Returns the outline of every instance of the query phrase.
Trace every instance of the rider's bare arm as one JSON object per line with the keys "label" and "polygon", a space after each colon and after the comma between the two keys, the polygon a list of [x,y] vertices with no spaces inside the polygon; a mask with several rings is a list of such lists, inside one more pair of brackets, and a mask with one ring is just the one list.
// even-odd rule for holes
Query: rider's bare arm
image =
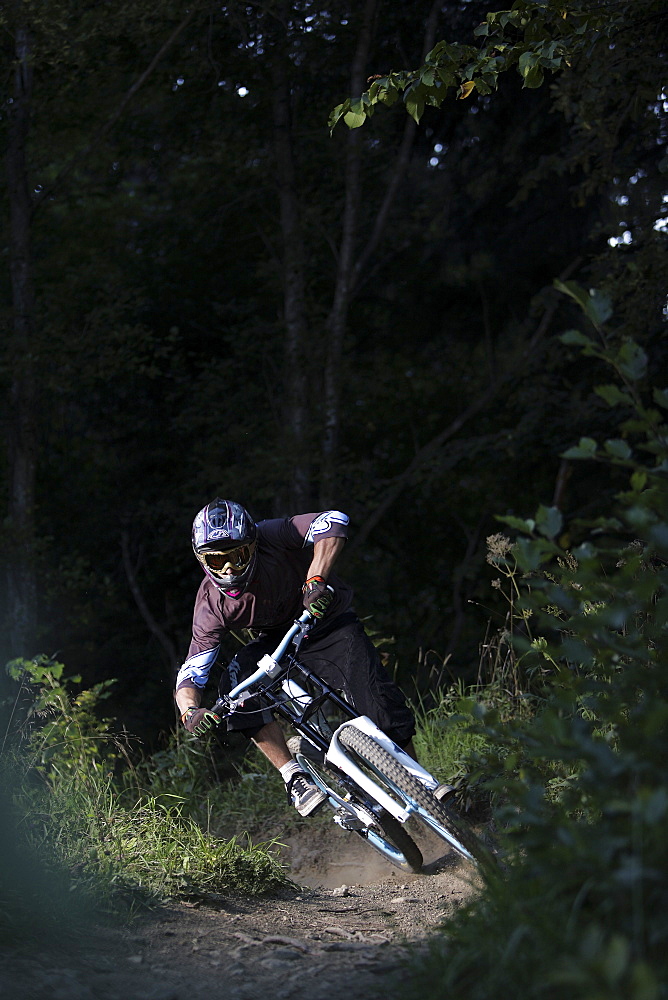
{"label": "rider's bare arm", "polygon": [[329,537],[315,542],[312,561],[307,574],[307,579],[316,576],[320,576],[326,581],[345,543],[344,537]]}
{"label": "rider's bare arm", "polygon": [[196,708],[200,706],[201,698],[201,692],[197,687],[186,685],[182,685],[175,693],[175,698],[178,709],[181,716],[185,713],[188,708],[192,707]]}

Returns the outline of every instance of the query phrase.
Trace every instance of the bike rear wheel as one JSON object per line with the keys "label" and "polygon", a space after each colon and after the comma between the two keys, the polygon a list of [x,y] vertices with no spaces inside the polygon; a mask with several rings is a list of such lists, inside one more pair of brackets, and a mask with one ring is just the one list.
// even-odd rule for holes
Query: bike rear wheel
{"label": "bike rear wheel", "polygon": [[356,831],[366,842],[394,864],[403,869],[418,873],[422,871],[424,859],[419,848],[412,838],[398,821],[390,814],[383,810],[377,818],[374,826],[361,830]]}
{"label": "bike rear wheel", "polygon": [[[423,858],[421,851],[410,835],[392,815],[365,801],[356,803],[362,806],[370,822],[369,826],[352,830],[394,865],[404,870],[418,873],[422,870]],[[335,771],[330,770],[319,756],[317,751],[309,753],[307,746],[302,748],[293,755],[304,770],[311,774],[318,785],[328,796],[330,808],[346,810],[346,802],[351,800],[351,792]]]}
{"label": "bike rear wheel", "polygon": [[[449,844],[459,854],[468,861],[478,864],[493,864],[493,856],[463,820],[454,816],[427,788],[371,737],[350,724],[341,730],[339,735],[340,743],[353,754],[359,765],[371,772],[374,778],[382,783],[386,791],[400,804],[411,807],[418,818]],[[395,820],[402,831],[401,825]]]}

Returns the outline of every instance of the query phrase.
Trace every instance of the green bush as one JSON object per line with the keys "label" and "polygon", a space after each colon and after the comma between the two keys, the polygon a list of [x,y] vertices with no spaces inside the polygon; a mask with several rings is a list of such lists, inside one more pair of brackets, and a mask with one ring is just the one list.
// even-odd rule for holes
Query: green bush
{"label": "green bush", "polygon": [[[0,754],[0,796],[3,800],[0,863],[0,927],[16,938],[14,927],[37,935],[46,923],[56,929],[66,911],[71,917],[94,909],[97,915],[127,913],[170,896],[218,893],[254,894],[273,891],[290,883],[269,845],[253,845],[236,838],[224,840],[204,829],[183,809],[184,795],[155,797],[137,786],[137,767],[132,763],[133,749],[110,729],[110,720],[97,718],[96,710],[109,685],[103,684],[74,696],[69,691],[79,678],[64,678],[62,665],[41,657],[33,661],[13,661],[8,670],[19,685],[15,702],[8,708],[9,719]],[[150,773],[150,760],[140,766]]]}
{"label": "green bush", "polygon": [[[665,827],[668,816],[668,585],[668,462],[667,391],[645,388],[646,359],[640,346],[600,329],[602,346],[574,331],[563,340],[613,366],[619,381],[596,389],[606,404],[620,408],[620,437],[600,444],[587,437],[565,454],[572,460],[589,459],[627,472],[629,487],[618,495],[615,508],[590,521],[564,525],[559,510],[541,506],[533,519],[501,518],[518,536],[496,560],[508,572],[519,573],[515,647],[520,667],[541,691],[529,718],[503,719],[497,711],[478,702],[471,712],[490,749],[481,762],[498,797],[497,824],[502,829],[505,864],[502,874],[487,873],[481,894],[449,923],[427,957],[416,963],[404,991],[405,996],[476,1000],[500,997],[594,1000],[655,1000],[666,995],[668,964],[668,851]],[[600,327],[602,298],[588,297],[586,314]],[[572,285],[565,290],[584,303],[587,293]]]}

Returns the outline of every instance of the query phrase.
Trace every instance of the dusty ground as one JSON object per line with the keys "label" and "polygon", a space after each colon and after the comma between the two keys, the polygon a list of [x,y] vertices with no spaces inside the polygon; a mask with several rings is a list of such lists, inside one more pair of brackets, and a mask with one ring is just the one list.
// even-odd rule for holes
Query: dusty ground
{"label": "dusty ground", "polygon": [[225,1000],[319,1000],[344,995],[351,999],[384,1000],[396,994],[397,977],[410,950],[425,943],[441,921],[476,889],[473,870],[434,840],[421,843],[426,861],[424,875],[405,874],[393,868],[355,835],[306,821],[286,844],[285,859],[302,891],[285,892],[281,898],[233,899],[220,897],[197,903],[169,905],[128,930],[91,929],[90,937],[75,952],[54,954],[47,950],[25,957],[0,952],[0,1000],[206,1000],[219,997]]}

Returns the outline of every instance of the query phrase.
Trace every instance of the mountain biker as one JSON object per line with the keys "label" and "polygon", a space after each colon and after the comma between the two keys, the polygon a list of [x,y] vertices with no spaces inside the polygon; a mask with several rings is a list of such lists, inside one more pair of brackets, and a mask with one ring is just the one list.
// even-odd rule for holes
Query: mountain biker
{"label": "mountain biker", "polygon": [[[348,516],[333,510],[254,522],[246,508],[233,501],[216,498],[196,515],[192,531],[193,550],[205,573],[195,600],[192,635],[188,656],[177,675],[175,698],[186,731],[202,736],[216,718],[208,709],[200,707],[201,694],[218,655],[222,638],[233,628],[249,628],[261,634],[236,654],[221,682],[221,691],[228,691],[254,670],[261,654],[272,651],[291,623],[306,609],[317,619],[300,646],[300,660],[331,686],[342,691],[360,714],[368,715],[393,741],[413,755],[412,738],[415,732],[414,718],[400,689],[388,678],[377,653],[352,607],[352,588],[332,571],[347,536]],[[293,759],[280,727],[269,710],[250,699],[227,719],[227,727],[249,737],[283,776],[289,800],[303,817],[312,814],[327,797]]]}

